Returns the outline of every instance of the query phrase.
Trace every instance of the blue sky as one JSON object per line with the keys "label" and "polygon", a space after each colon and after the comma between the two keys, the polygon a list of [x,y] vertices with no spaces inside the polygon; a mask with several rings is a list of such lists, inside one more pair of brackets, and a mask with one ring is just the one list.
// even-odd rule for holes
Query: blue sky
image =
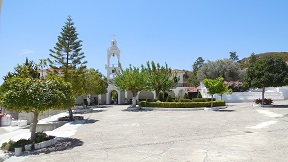
{"label": "blue sky", "polygon": [[[284,0],[192,0],[84,0],[49,0],[44,1],[36,0],[3,0],[2,5],[0,24],[0,52],[1,56],[0,73],[1,78],[14,68],[18,63],[22,64],[26,57],[37,62],[40,58],[49,58],[49,49],[53,48],[68,15],[71,15],[80,38],[83,42],[83,52],[85,53],[88,67],[98,69],[106,75],[105,66],[107,62],[106,51],[114,34],[121,52],[121,63],[125,68],[130,64],[138,66],[152,60],[163,65],[166,61],[172,69],[183,69],[190,70],[194,61],[200,56],[205,60],[215,60],[229,57],[229,51],[236,51],[240,59],[249,56],[252,52],[259,53],[277,51],[288,51],[288,1]],[[117,63],[116,57],[110,61]]]}

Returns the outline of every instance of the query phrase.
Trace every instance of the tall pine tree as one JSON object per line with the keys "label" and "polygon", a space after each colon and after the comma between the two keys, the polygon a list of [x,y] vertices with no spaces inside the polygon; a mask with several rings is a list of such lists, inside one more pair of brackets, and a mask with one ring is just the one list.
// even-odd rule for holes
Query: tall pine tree
{"label": "tall pine tree", "polygon": [[[58,40],[54,49],[50,49],[50,54],[49,54],[51,58],[48,59],[49,63],[49,66],[55,70],[55,72],[61,70],[65,81],[70,82],[73,88],[73,84],[71,81],[72,77],[78,77],[74,75],[71,75],[71,71],[76,71],[76,70],[84,73],[84,68],[85,70],[87,61],[82,61],[85,57],[84,52],[80,52],[82,51],[82,40],[78,40],[78,33],[76,32],[76,28],[74,27],[74,23],[72,20],[71,16],[68,16],[67,20],[62,28],[62,31],[60,32],[60,36],[58,36]],[[69,119],[73,121],[73,116],[72,111],[73,110],[69,109]],[[82,76],[80,75],[79,75],[80,78]],[[83,94],[79,94],[77,95],[81,95]]]}

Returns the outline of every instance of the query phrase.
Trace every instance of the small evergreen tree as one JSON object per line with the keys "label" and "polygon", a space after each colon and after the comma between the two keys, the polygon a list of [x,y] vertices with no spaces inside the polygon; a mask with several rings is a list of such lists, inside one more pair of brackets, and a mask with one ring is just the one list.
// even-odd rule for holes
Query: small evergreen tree
{"label": "small evergreen tree", "polygon": [[166,99],[166,102],[173,102],[171,95],[169,94]]}
{"label": "small evergreen tree", "polygon": [[158,95],[158,100],[162,102],[164,101],[164,97],[162,92],[159,92]]}
{"label": "small evergreen tree", "polygon": [[202,95],[200,91],[198,91],[197,96],[197,98],[202,98]]}
{"label": "small evergreen tree", "polygon": [[190,99],[188,94],[186,92],[184,95],[184,99]]}

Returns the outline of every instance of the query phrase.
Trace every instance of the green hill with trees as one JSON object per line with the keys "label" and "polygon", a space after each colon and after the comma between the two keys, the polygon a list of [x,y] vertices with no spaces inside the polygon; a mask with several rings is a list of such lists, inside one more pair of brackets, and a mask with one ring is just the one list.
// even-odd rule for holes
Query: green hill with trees
{"label": "green hill with trees", "polygon": [[258,60],[261,59],[268,57],[274,57],[272,58],[279,57],[283,59],[283,60],[288,61],[288,52],[268,52],[264,53],[256,54],[252,53],[250,57],[246,58],[242,58],[244,59],[238,61],[240,64],[242,68],[247,68],[249,66],[249,62],[253,60],[254,59]]}

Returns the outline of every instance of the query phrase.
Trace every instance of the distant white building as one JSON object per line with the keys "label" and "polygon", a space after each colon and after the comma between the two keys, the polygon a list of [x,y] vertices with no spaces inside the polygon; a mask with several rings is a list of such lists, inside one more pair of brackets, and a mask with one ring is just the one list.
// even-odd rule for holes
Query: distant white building
{"label": "distant white building", "polygon": [[[105,68],[107,72],[108,85],[107,92],[106,94],[98,95],[98,100],[99,104],[111,104],[115,102],[117,102],[117,104],[124,104],[131,103],[132,97],[132,93],[130,92],[125,91],[121,91],[114,86],[113,84],[113,80],[114,76],[116,73],[120,68],[120,50],[117,45],[117,40],[113,39],[110,46],[107,50],[107,63],[105,66]],[[184,94],[188,92],[189,87],[188,87],[187,83],[184,83],[183,78],[183,74],[184,76],[185,72],[181,70],[172,70],[172,74],[173,72],[179,80],[178,83],[177,87],[173,89],[169,93],[173,99],[177,96],[178,96],[183,99]],[[138,93],[137,97],[137,101],[147,99],[155,99],[157,98],[156,93],[155,91],[150,92],[142,91]],[[110,62],[111,58],[116,56],[117,58],[118,63],[116,64],[111,64]],[[117,93],[118,98],[114,100],[112,97],[112,92]]]}

